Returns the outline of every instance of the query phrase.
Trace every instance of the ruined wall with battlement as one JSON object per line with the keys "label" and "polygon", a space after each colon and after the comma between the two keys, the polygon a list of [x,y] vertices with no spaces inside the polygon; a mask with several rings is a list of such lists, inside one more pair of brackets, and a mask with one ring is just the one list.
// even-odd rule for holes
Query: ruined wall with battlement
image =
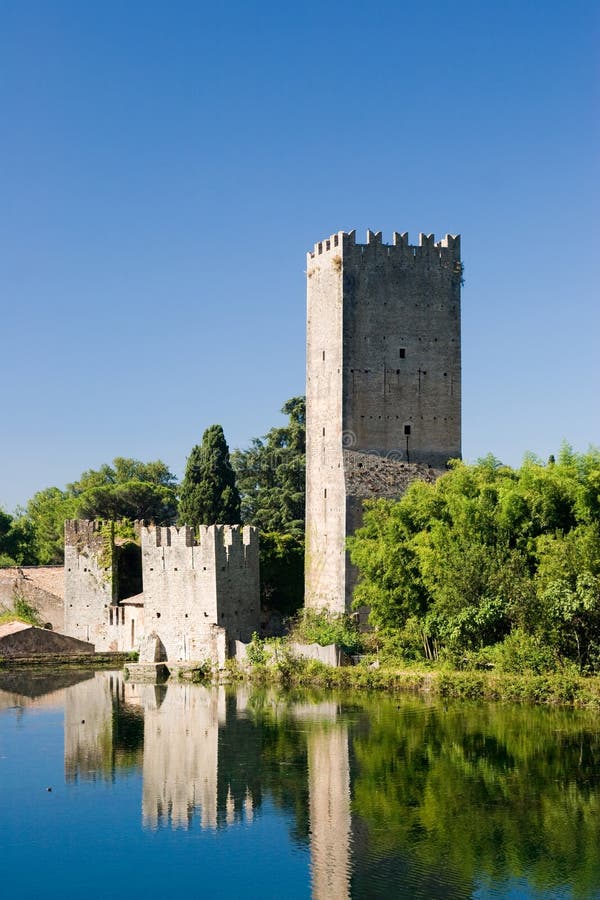
{"label": "ruined wall with battlement", "polygon": [[199,527],[197,531],[188,527],[142,527],[141,531],[146,633],[157,633],[164,648],[166,658],[172,660],[201,660],[208,657],[217,658],[221,664],[233,651],[235,640],[250,641],[253,632],[259,630],[259,541],[257,529],[247,526],[212,525]]}
{"label": "ruined wall with battlement", "polygon": [[418,246],[410,245],[407,234],[394,233],[392,245],[383,244],[381,232],[368,231],[366,244],[356,244],[355,232],[340,232],[315,245],[307,257],[307,462],[306,605],[340,612],[350,608],[354,578],[345,550],[346,537],[360,522],[361,500],[366,496],[391,495],[376,489],[355,491],[358,478],[346,450],[388,461],[397,474],[389,477],[398,483],[397,497],[421,469],[442,470],[449,459],[461,455],[461,419],[460,292],[462,277],[459,237],[448,235],[437,243],[433,235],[420,235]]}
{"label": "ruined wall with battlement", "polygon": [[259,536],[256,528],[224,525],[202,526],[198,528],[134,525],[141,544],[141,568],[143,594],[118,600],[119,564],[118,523],[75,520],[65,522],[65,634],[92,642],[98,651],[143,651],[151,634],[158,640],[162,658],[174,661],[200,661],[208,658],[222,665],[229,655],[234,655],[236,640],[247,642],[260,627],[259,564]]}
{"label": "ruined wall with battlement", "polygon": [[109,616],[108,612],[114,601],[113,590],[114,527],[112,523],[86,520],[67,520],[65,524],[65,613],[64,630],[66,634],[95,644],[96,650],[107,649],[105,629]]}

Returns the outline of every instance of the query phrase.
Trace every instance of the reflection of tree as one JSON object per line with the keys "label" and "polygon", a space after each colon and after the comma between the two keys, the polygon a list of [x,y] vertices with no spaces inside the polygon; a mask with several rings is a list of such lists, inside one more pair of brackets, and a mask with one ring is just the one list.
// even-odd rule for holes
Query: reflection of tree
{"label": "reflection of tree", "polygon": [[357,771],[353,783],[354,811],[366,826],[370,853],[382,858],[400,854],[415,856],[421,867],[433,869],[441,866],[463,881],[495,881],[525,877],[538,889],[548,889],[572,880],[577,894],[587,897],[600,887],[600,796],[596,773],[600,762],[600,738],[591,714],[530,708],[456,705],[444,710],[409,701],[396,708],[395,702],[378,704],[377,716],[369,717],[366,730],[355,735],[353,748]]}
{"label": "reflection of tree", "polygon": [[260,735],[261,747],[259,769],[262,793],[269,796],[276,807],[293,815],[292,839],[303,845],[307,844],[309,831],[308,816],[307,751],[305,736],[299,732],[298,724],[293,720],[288,702],[266,691],[258,690],[252,693],[249,702],[249,713],[252,717],[252,725]]}
{"label": "reflection of tree", "polygon": [[526,880],[535,889],[550,891],[571,883],[574,896],[597,896],[600,886],[600,732],[594,712],[462,703],[441,707],[416,698],[380,698],[255,690],[248,696],[241,690],[173,684],[163,687],[125,685],[115,674],[99,674],[68,689],[65,720],[65,762],[68,778],[112,778],[117,770],[140,769],[143,761],[145,814],[157,823],[218,827],[252,819],[266,797],[290,822],[293,840],[311,849],[314,887],[335,883],[314,877],[320,860],[331,861],[337,880],[333,889],[341,897],[349,887],[352,898],[401,897],[469,897],[478,886]]}

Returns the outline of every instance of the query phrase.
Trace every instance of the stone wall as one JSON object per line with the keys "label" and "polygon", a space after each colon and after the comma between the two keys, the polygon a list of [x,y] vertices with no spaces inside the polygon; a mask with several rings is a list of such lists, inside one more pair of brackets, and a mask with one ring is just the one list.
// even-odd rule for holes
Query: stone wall
{"label": "stone wall", "polygon": [[[367,244],[356,244],[354,233],[341,232],[318,244],[307,258],[307,439],[306,606],[340,612],[350,609],[355,576],[345,551],[345,539],[360,523],[363,498],[374,496],[400,496],[414,477],[435,477],[451,458],[461,456],[461,422],[460,291],[462,270],[459,238],[448,235],[436,244],[433,235],[421,235],[418,247],[409,244],[407,235],[395,233],[392,245],[383,245],[381,233],[367,232]],[[379,472],[370,477],[357,477],[359,464],[352,454],[367,456],[380,459]]]}
{"label": "stone wall", "polygon": [[0,609],[13,610],[16,597],[23,597],[27,603],[35,609],[42,624],[50,624],[53,630],[62,631],[64,627],[64,566],[51,566],[27,567],[0,568]]}
{"label": "stone wall", "polygon": [[258,533],[256,529],[248,527],[214,525],[200,527],[197,533],[189,527],[167,527],[149,526],[141,529],[146,634],[156,634],[164,648],[165,658],[175,661],[214,659],[222,666],[226,657],[235,654],[235,640],[248,641],[260,627]]}
{"label": "stone wall", "polygon": [[86,520],[67,520],[65,524],[65,612],[64,633],[83,640],[93,642],[98,650],[110,650],[111,636],[109,628],[109,609],[114,602],[113,580],[114,530],[112,523]]}
{"label": "stone wall", "polygon": [[0,626],[0,658],[13,659],[19,659],[49,655],[76,656],[94,653],[94,645],[53,631],[33,626],[20,622],[13,622]]}
{"label": "stone wall", "polygon": [[196,531],[186,526],[136,526],[140,536],[143,594],[118,601],[114,527],[106,523],[87,521],[68,521],[65,526],[65,632],[80,639],[91,640],[99,651],[141,651],[141,662],[150,652],[155,662],[158,647],[161,658],[177,661],[201,661],[208,659],[223,665],[227,657],[235,654],[235,640],[247,641],[260,629],[259,554],[258,532],[255,528],[235,526],[202,526]]}

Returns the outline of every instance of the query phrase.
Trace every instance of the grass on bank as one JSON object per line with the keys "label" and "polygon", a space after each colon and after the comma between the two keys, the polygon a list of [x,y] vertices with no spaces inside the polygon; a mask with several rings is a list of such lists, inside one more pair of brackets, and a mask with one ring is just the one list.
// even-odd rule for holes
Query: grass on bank
{"label": "grass on bank", "polygon": [[33,626],[41,626],[41,621],[37,609],[28,603],[22,595],[17,595],[13,602],[13,609],[0,612],[0,625],[15,621],[20,621]]}
{"label": "grass on bank", "polygon": [[[276,682],[297,686],[310,686],[389,691],[415,691],[445,698],[545,704],[564,704],[595,708],[600,708],[600,675],[581,675],[573,666],[560,660],[522,634],[513,634],[502,644],[457,658],[445,657],[434,662],[408,658],[401,653],[393,636],[361,633],[355,621],[349,616],[331,616],[308,611],[293,621],[288,638],[260,639],[256,633],[249,647],[246,666],[239,666],[233,661],[228,664],[227,680],[250,680],[262,682]],[[350,655],[361,655],[357,665],[335,668],[314,660],[299,659],[291,651],[290,642],[327,644],[336,643]]]}
{"label": "grass on bank", "polygon": [[233,661],[228,664],[226,680],[235,681],[248,680],[265,683],[274,682],[291,686],[354,689],[394,692],[412,691],[446,698],[542,704],[561,704],[600,709],[600,677],[558,673],[549,673],[537,675],[493,672],[455,671],[430,668],[396,668],[388,665],[373,668],[363,662],[357,665],[335,668],[314,660],[297,659],[280,647],[275,660],[253,664],[244,668]]}

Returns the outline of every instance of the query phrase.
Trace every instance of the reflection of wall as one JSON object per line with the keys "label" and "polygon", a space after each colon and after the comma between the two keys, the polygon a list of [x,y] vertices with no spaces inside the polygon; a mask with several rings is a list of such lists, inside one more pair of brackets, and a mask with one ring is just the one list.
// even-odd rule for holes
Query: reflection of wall
{"label": "reflection of wall", "polygon": [[94,678],[73,686],[66,694],[64,727],[65,755],[65,776],[67,781],[76,781],[79,777],[87,781],[112,775],[113,744],[113,696],[118,689],[121,682],[120,675],[96,672]]}
{"label": "reflection of wall", "polygon": [[24,671],[20,669],[0,669],[0,709],[36,707],[47,708],[63,708],[65,704],[66,689],[76,684],[94,678],[93,672],[72,670],[66,669],[58,673],[35,669]]}
{"label": "reflection of wall", "polygon": [[163,702],[159,705],[151,702],[148,695],[145,699],[145,721],[142,812],[144,825],[155,828],[163,824],[187,828],[191,823],[194,812],[199,812],[201,828],[215,828],[217,824],[217,785],[219,721],[225,718],[224,689],[212,690],[196,685],[172,685],[167,688]]}
{"label": "reflection of wall", "polygon": [[217,801],[219,825],[243,821],[252,821],[255,807],[261,804],[261,780],[262,748],[261,731],[247,714],[248,693],[243,689],[238,689],[235,694],[226,694],[225,720],[221,724],[219,736],[218,773],[218,790]]}
{"label": "reflection of wall", "polygon": [[143,721],[135,695],[135,687],[125,683],[120,672],[96,672],[88,680],[75,685],[66,692],[65,699],[64,739],[65,751],[65,776],[67,781],[107,779],[113,778],[114,770],[135,767],[139,762],[143,733],[142,726]]}
{"label": "reflection of wall", "polygon": [[[313,900],[345,900],[350,897],[350,847],[351,825],[350,800],[350,776],[347,726],[333,725],[329,728],[310,731],[307,738],[308,759],[312,893]],[[313,715],[317,708],[313,706]]]}

